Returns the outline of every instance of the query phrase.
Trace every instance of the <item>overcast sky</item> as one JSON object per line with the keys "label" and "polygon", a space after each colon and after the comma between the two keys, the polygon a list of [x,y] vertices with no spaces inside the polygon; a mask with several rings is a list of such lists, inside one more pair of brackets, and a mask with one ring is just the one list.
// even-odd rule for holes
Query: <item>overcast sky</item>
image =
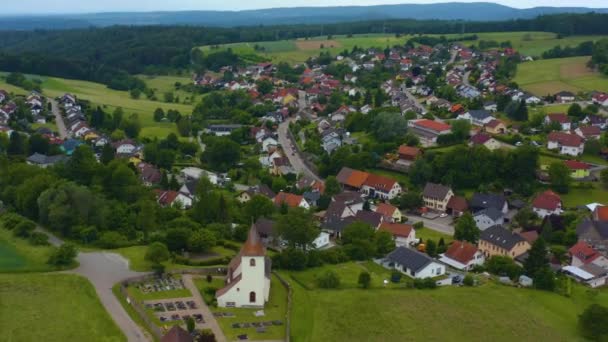
{"label": "overcast sky", "polygon": [[[79,13],[88,12],[141,11],[207,10],[233,10],[281,7],[312,6],[371,5],[409,3],[435,3],[448,1],[418,0],[335,0],[331,1],[323,0],[293,0],[289,1],[279,0],[187,0],[55,0],[0,0],[3,14]],[[575,6],[594,7],[599,8],[608,7],[608,2],[604,0],[495,0],[494,2],[514,7],[523,8],[538,6]],[[462,2],[489,2],[492,0],[470,0]]]}

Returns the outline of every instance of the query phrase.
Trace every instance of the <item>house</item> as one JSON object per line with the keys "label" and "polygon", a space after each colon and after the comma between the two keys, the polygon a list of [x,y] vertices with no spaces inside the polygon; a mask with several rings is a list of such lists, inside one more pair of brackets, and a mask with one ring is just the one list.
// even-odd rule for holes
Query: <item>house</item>
{"label": "house", "polygon": [[451,126],[447,124],[431,120],[425,119],[420,119],[418,120],[410,120],[408,123],[409,128],[409,132],[417,136],[420,140],[422,144],[426,146],[430,146],[436,144],[438,136],[451,133]]}
{"label": "house", "polygon": [[470,138],[469,142],[469,146],[476,146],[480,145],[485,147],[492,151],[495,150],[499,149],[502,147],[502,143],[489,135],[484,133],[478,133],[476,134]]}
{"label": "house", "polygon": [[183,209],[186,209],[192,207],[192,198],[185,195],[176,191],[170,190],[160,190],[156,189],[155,192],[157,196],[157,202],[160,206],[165,207],[172,207],[177,206]]}
{"label": "house", "polygon": [[391,200],[400,195],[402,191],[400,184],[396,180],[381,175],[369,174],[362,186],[361,191],[371,198],[378,198],[384,200]]}
{"label": "house", "polygon": [[330,234],[326,232],[322,231],[321,231],[317,237],[313,240],[312,245],[314,248],[319,249],[326,247],[330,245]]}
{"label": "house", "polygon": [[35,165],[40,167],[45,168],[56,165],[57,163],[61,163],[67,161],[68,157],[61,155],[49,156],[37,153],[33,154],[26,159],[26,163],[30,165]]}
{"label": "house", "polygon": [[579,136],[575,134],[571,134],[562,132],[551,132],[548,136],[547,148],[551,150],[557,149],[560,154],[564,154],[573,156],[577,156],[583,153],[584,149],[584,140]]}
{"label": "house", "polygon": [[378,230],[383,231],[389,232],[393,237],[396,245],[398,247],[402,246],[407,247],[415,243],[416,238],[415,234],[415,230],[412,226],[407,224],[397,223],[384,222],[380,226]]}
{"label": "house", "polygon": [[502,225],[504,222],[504,217],[503,213],[499,210],[493,207],[489,207],[489,208],[478,211],[473,215],[474,220],[478,229],[482,231],[487,229],[496,225]]}
{"label": "house", "polygon": [[551,125],[552,123],[556,123],[560,125],[562,131],[570,131],[571,127],[571,121],[569,117],[565,114],[563,113],[550,113],[545,116],[545,125]]}
{"label": "house", "polygon": [[406,247],[400,246],[390,253],[382,260],[382,264],[386,267],[395,269],[413,278],[418,279],[431,278],[443,275],[446,271],[445,265],[439,263],[427,255],[412,249]]}
{"label": "house", "polygon": [[112,145],[117,153],[115,154],[124,155],[130,155],[137,151],[137,145],[134,141],[129,139],[124,139],[126,140],[122,140],[112,143]]}
{"label": "house", "polygon": [[596,250],[590,245],[584,241],[579,241],[573,246],[568,250],[571,260],[570,265],[578,267],[591,263],[604,268],[608,268],[608,258]]}
{"label": "house", "polygon": [[162,176],[161,172],[157,168],[152,165],[147,163],[142,162],[137,165],[138,172],[139,170],[140,179],[145,186],[151,186],[157,184],[161,181]]}
{"label": "house", "polygon": [[468,120],[471,124],[479,126],[483,126],[487,124],[494,119],[490,112],[486,110],[470,110],[462,114],[458,115],[457,119],[462,120]]}
{"label": "house", "polygon": [[325,213],[321,227],[324,230],[328,231],[337,236],[340,235],[344,227],[353,222],[355,216],[358,212],[363,210],[364,201],[360,194],[355,192],[344,192],[333,197]]}
{"label": "house", "polygon": [[337,132],[333,131],[335,132],[330,132],[324,135],[321,140],[322,146],[325,151],[329,154],[331,154],[337,149],[342,146],[342,141],[340,136]]}
{"label": "house", "polygon": [[451,196],[447,204],[447,208],[446,212],[454,217],[459,217],[463,215],[468,209],[468,205],[467,200],[463,197],[453,195],[455,196]]}
{"label": "house", "polygon": [[493,119],[484,126],[486,132],[492,134],[505,134],[507,130],[506,126],[502,121],[497,119]]}
{"label": "house", "polygon": [[608,94],[600,92],[598,92],[592,96],[592,102],[597,105],[602,106],[608,107]]}
{"label": "house", "polygon": [[507,214],[509,209],[507,200],[503,195],[490,193],[474,193],[471,199],[469,206],[471,210],[475,212],[486,209],[491,208],[495,209],[504,215]]}
{"label": "house", "polygon": [[449,187],[439,184],[427,183],[423,191],[423,198],[424,206],[430,209],[443,212],[447,211],[447,205],[451,197],[455,196],[453,192]]}
{"label": "house", "polygon": [[581,162],[574,160],[567,160],[563,163],[570,169],[571,173],[571,177],[578,180],[586,178],[590,176],[590,173],[591,165],[583,162]]}
{"label": "house", "polygon": [[492,112],[496,112],[497,110],[497,104],[494,102],[485,102],[483,105],[485,110]]}
{"label": "house", "polygon": [[601,134],[601,130],[599,126],[580,126],[574,130],[575,133],[582,138],[588,140],[593,139],[597,140],[600,139]]}
{"label": "house", "polygon": [[594,208],[592,216],[593,220],[605,222],[608,221],[608,206],[599,205]]}
{"label": "house", "polygon": [[566,103],[575,101],[576,97],[574,93],[567,91],[562,91],[555,94],[556,102],[561,103]]}
{"label": "house", "polygon": [[180,174],[183,179],[187,181],[190,180],[198,180],[202,177],[206,178],[214,185],[218,185],[220,182],[220,178],[217,174],[195,167],[186,167],[180,170]]}
{"label": "house", "polygon": [[310,204],[305,200],[303,196],[294,194],[288,193],[281,191],[274,197],[273,201],[276,206],[281,206],[284,204],[292,208],[300,207],[306,209],[310,209]]}
{"label": "house", "polygon": [[196,189],[198,185],[198,180],[185,180],[182,186],[180,187],[179,192],[190,198],[194,198],[196,194]]}
{"label": "house", "polygon": [[385,218],[385,221],[390,222],[401,222],[402,218],[402,214],[400,210],[394,206],[388,203],[381,203],[376,206],[375,212],[382,214]]}
{"label": "house", "polygon": [[422,153],[421,149],[418,148],[405,145],[400,145],[398,151],[398,155],[400,160],[415,161]]}
{"label": "house", "polygon": [[586,219],[579,224],[576,229],[576,233],[579,241],[583,241],[590,245],[595,249],[603,253],[608,253],[608,221],[598,221],[590,219]]}
{"label": "house", "polygon": [[359,210],[355,215],[353,218],[354,221],[357,221],[369,224],[371,227],[375,229],[375,230],[379,228],[384,221],[384,216],[378,213],[370,211],[363,210]]}
{"label": "house", "polygon": [[229,263],[224,287],[216,291],[217,307],[234,307],[263,308],[265,303],[268,301],[270,292],[271,263],[270,259],[266,256],[266,250],[263,245],[255,226],[252,224],[246,241],[241,248],[239,253]]}
{"label": "house", "polygon": [[192,342],[195,340],[194,339],[190,333],[189,333],[185,330],[179,325],[175,325],[161,338],[160,342]]}
{"label": "house", "polygon": [[513,259],[527,252],[532,246],[521,236],[506,229],[498,225],[489,228],[481,232],[478,247],[480,251],[484,254],[486,258],[497,255],[502,256],[507,256]]}
{"label": "house", "polygon": [[598,266],[594,264],[587,264],[579,267],[573,266],[566,266],[562,268],[562,271],[573,278],[577,281],[585,284],[593,288],[604,286],[608,283],[608,269]]}
{"label": "house", "polygon": [[477,247],[477,246],[466,241],[461,241],[455,240],[449,247],[446,252],[440,255],[440,261],[459,270],[468,271],[478,265],[482,265],[485,261],[484,255]]}
{"label": "house", "polygon": [[550,190],[548,190],[540,194],[535,197],[532,203],[532,209],[539,217],[543,218],[549,215],[559,215],[563,212],[561,199],[559,195]]}
{"label": "house", "polygon": [[271,137],[267,137],[262,140],[262,151],[267,152],[269,152],[271,148],[275,148],[278,146],[278,142],[275,138]]}
{"label": "house", "polygon": [[302,195],[304,199],[309,205],[313,206],[317,206],[319,200],[321,196],[321,193],[317,191],[311,190],[313,191],[305,191]]}
{"label": "house", "polygon": [[581,122],[582,124],[594,126],[598,127],[601,129],[605,129],[608,125],[608,119],[605,117],[599,115],[591,114],[585,117]]}

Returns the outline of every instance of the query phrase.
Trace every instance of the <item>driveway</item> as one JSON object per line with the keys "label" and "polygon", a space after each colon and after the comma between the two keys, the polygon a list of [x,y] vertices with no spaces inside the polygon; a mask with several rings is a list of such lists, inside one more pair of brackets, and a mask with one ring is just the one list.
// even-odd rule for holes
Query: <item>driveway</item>
{"label": "driveway", "polygon": [[435,219],[430,219],[424,218],[420,216],[410,214],[406,212],[402,212],[404,216],[408,217],[408,225],[411,221],[412,223],[423,222],[424,226],[432,230],[445,234],[453,236],[454,232],[454,228],[452,225],[452,218],[449,216],[443,218],[439,217]]}
{"label": "driveway", "polygon": [[67,129],[63,120],[60,109],[59,110],[59,105],[56,100],[49,98],[46,99],[51,103],[52,111],[55,117],[55,120],[60,138],[63,139],[67,138],[68,134]]}
{"label": "driveway", "polygon": [[[119,254],[106,252],[79,252],[77,258],[79,265],[75,270],[66,271],[69,273],[77,274],[86,278],[92,283],[102,304],[121,330],[122,330],[128,341],[151,341],[150,337],[132,320],[112,291],[112,287],[116,284],[128,278],[144,275],[148,273],[136,272],[129,270],[129,262]],[[55,246],[60,246],[64,242],[52,234],[38,227],[37,231],[45,233],[49,236],[49,242]]]}

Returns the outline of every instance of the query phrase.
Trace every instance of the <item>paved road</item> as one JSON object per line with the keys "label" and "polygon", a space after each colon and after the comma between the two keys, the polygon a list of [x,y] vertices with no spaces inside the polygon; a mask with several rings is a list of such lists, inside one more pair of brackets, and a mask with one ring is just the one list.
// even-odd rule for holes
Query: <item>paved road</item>
{"label": "paved road", "polygon": [[421,113],[426,113],[427,110],[426,109],[413,94],[410,93],[409,90],[405,90],[404,92],[405,94],[408,98],[409,99],[414,102],[415,106],[421,110],[423,112]]}
{"label": "paved road", "polygon": [[[66,272],[80,275],[88,279],[93,285],[102,304],[130,342],[151,341],[151,339],[129,316],[113,293],[112,288],[115,284],[129,278],[146,274],[141,272],[134,272],[129,269],[129,262],[119,254],[104,252],[80,252],[77,257],[79,266],[75,269]],[[63,241],[52,234],[38,227],[38,231],[46,233],[49,237],[49,241],[52,245],[57,246],[63,244]]]}
{"label": "paved road", "polygon": [[55,117],[55,120],[60,138],[63,139],[67,138],[68,134],[67,129],[63,120],[59,106],[59,104],[54,99],[48,98],[46,99],[51,102],[52,107],[52,111]]}
{"label": "paved road", "polygon": [[470,86],[469,78],[471,73],[470,69],[469,71],[466,71],[463,76],[463,84]]}
{"label": "paved road", "polygon": [[454,50],[451,52],[451,56],[450,59],[446,65],[449,65],[454,63],[458,54],[458,51]]}
{"label": "paved road", "polygon": [[411,215],[405,212],[402,214],[407,217],[412,223],[423,222],[424,226],[430,229],[444,234],[453,235],[454,233],[454,227],[450,225],[445,223],[446,218],[439,218],[432,220],[424,218],[419,216]]}

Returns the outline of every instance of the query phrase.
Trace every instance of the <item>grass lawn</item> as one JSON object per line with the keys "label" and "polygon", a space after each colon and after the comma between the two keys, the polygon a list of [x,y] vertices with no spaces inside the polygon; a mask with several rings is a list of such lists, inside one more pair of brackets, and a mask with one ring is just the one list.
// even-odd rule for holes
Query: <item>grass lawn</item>
{"label": "grass lawn", "polygon": [[86,279],[75,275],[61,274],[27,274],[11,275],[0,275],[0,329],[4,341],[126,341],[126,339],[100,303],[93,287]]}
{"label": "grass lawn", "polygon": [[12,93],[16,95],[25,95],[29,93],[29,92],[21,88],[14,86],[10,84],[6,83],[6,74],[4,73],[0,73],[0,90],[4,90],[8,92],[8,93]]}
{"label": "grass lawn", "polygon": [[446,234],[441,233],[426,227],[420,229],[416,229],[416,237],[417,239],[421,239],[422,241],[426,241],[429,239],[433,240],[433,241],[437,242],[442,238],[443,238],[445,243],[447,244],[454,240],[453,236]]}
{"label": "grass lawn", "polygon": [[572,208],[578,206],[596,202],[606,204],[608,204],[608,190],[601,187],[601,185],[593,183],[593,188],[589,189],[584,189],[576,187],[576,182],[570,188],[569,194],[564,194],[560,195],[563,202],[564,206],[568,208]]}
{"label": "grass lawn", "polygon": [[[127,247],[110,250],[112,252],[118,253],[128,260],[130,269],[143,272],[152,270],[152,263],[145,260],[145,255],[147,250],[147,246],[130,246],[132,247]],[[220,256],[234,256],[238,252],[219,246],[212,248],[212,252]],[[167,271],[171,270],[180,269],[196,268],[196,266],[191,266],[173,263],[169,261],[164,263]]]}
{"label": "grass lawn", "polygon": [[50,130],[55,132],[58,130],[55,122],[48,122],[43,124],[39,123],[33,123],[31,124],[31,128],[34,130],[36,130],[43,127],[46,128],[50,129]]}
{"label": "grass lawn", "polygon": [[594,72],[586,67],[589,57],[573,57],[571,58],[564,58],[532,61],[520,64],[514,81],[518,83],[522,88],[531,92],[539,96],[544,96],[548,94],[553,94],[563,90],[575,92],[608,89],[608,77],[601,75],[600,73]]}
{"label": "grass lawn", "polygon": [[[292,341],[401,341],[405,340],[490,341],[575,341],[582,340],[578,335],[576,324],[578,315],[594,300],[580,287],[576,287],[575,296],[568,298],[552,293],[501,286],[491,283],[475,288],[446,287],[434,290],[370,289],[319,290],[309,291],[293,281],[294,299],[292,317]],[[594,299],[598,302],[608,302],[608,292],[603,291]]]}
{"label": "grass lawn", "polygon": [[391,178],[408,187],[410,186],[410,183],[408,175],[406,174],[390,170],[383,169],[379,168],[375,168],[371,169],[366,169],[365,171],[375,174],[380,175]]}
{"label": "grass lawn", "polygon": [[26,240],[14,237],[12,232],[0,227],[0,273],[5,272],[12,272],[51,271],[55,268],[46,263],[52,252],[52,247],[48,246],[33,246]]}
{"label": "grass lawn", "polygon": [[[229,312],[234,314],[234,317],[221,317],[217,318],[218,323],[229,341],[237,340],[237,336],[243,334],[247,334],[250,340],[281,340],[285,338],[285,325],[267,327],[267,333],[257,333],[255,327],[247,328],[232,328],[232,323],[237,323],[269,321],[279,320],[285,323],[287,311],[287,290],[279,281],[274,274],[271,280],[271,285],[269,299],[264,308],[264,317],[255,317],[254,314],[259,309],[231,308],[222,308],[210,307],[212,312]],[[221,288],[223,285],[223,280],[215,277],[212,283],[208,283],[204,278],[195,279],[195,282],[206,302],[210,299],[209,294],[205,299],[205,288]]]}
{"label": "grass lawn", "polygon": [[190,77],[182,76],[168,76],[146,75],[137,75],[137,77],[141,79],[146,83],[147,87],[154,90],[157,98],[163,99],[166,92],[173,92],[175,97],[179,95],[180,101],[188,103],[195,103],[197,99],[200,99],[200,95],[198,98],[195,94],[182,90],[176,90],[175,83],[181,83],[181,85],[187,85],[192,83],[192,79]]}

